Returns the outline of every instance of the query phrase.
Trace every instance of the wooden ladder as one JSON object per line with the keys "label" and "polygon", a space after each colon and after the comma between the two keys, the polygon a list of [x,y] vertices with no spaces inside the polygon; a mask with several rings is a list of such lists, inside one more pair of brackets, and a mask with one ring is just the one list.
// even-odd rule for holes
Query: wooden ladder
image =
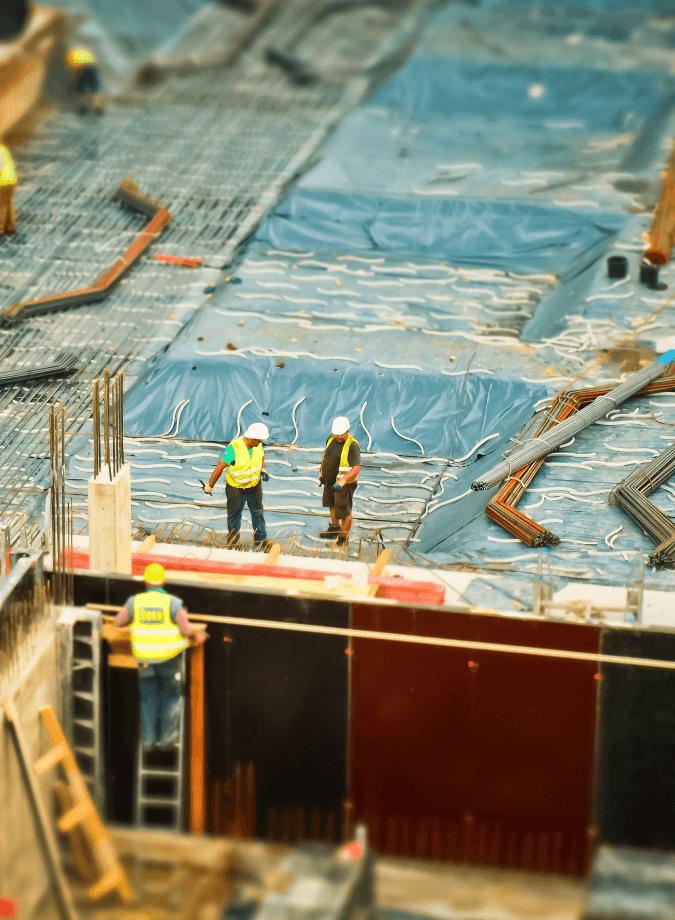
{"label": "wooden ladder", "polygon": [[130,904],[133,900],[133,895],[124,869],[120,862],[115,848],[91,796],[84,778],[53,709],[48,706],[38,710],[43,724],[53,744],[52,748],[32,764],[35,774],[42,776],[59,764],[65,775],[72,804],[58,819],[57,826],[62,833],[72,833],[76,827],[81,831],[89,846],[95,866],[101,875],[87,890],[88,898],[93,902],[108,894],[116,892],[123,904]]}

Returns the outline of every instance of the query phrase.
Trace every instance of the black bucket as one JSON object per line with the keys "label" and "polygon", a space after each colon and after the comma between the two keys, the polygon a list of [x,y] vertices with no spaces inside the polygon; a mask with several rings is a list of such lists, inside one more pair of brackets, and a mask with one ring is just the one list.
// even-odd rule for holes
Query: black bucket
{"label": "black bucket", "polygon": [[607,258],[607,265],[608,277],[613,278],[622,278],[626,277],[628,270],[628,259],[624,256],[618,255],[614,255]]}
{"label": "black bucket", "polygon": [[659,266],[647,261],[643,261],[640,266],[640,283],[644,284],[651,289],[658,289],[659,284],[658,279]]}
{"label": "black bucket", "polygon": [[13,40],[19,36],[23,31],[29,18],[30,6],[29,0],[0,0],[0,42],[5,42]]}

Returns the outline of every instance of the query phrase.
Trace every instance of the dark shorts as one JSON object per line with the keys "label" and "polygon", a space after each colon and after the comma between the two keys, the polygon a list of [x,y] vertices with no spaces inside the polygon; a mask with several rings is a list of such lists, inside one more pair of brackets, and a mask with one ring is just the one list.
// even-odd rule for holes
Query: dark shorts
{"label": "dark shorts", "polygon": [[351,515],[352,511],[353,494],[357,487],[357,483],[351,483],[336,492],[332,490],[332,486],[324,485],[322,505],[329,508],[335,508],[338,519],[343,519]]}

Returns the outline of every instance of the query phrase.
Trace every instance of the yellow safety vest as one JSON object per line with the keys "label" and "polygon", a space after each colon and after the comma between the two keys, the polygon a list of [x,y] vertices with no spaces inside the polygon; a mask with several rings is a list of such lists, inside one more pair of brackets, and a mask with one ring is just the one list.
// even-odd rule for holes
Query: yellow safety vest
{"label": "yellow safety vest", "polygon": [[13,186],[17,184],[17,175],[13,159],[7,147],[0,144],[0,186]]}
{"label": "yellow safety vest", "polygon": [[131,641],[133,653],[137,660],[148,663],[166,661],[180,654],[188,645],[188,641],[180,632],[178,628],[171,620],[171,594],[152,589],[134,596],[133,621],[131,627]]}
{"label": "yellow safety vest", "polygon": [[96,64],[96,58],[92,51],[85,48],[78,47],[70,50],[66,57],[66,61],[70,69],[77,70],[84,66]]}
{"label": "yellow safety vest", "polygon": [[238,488],[248,488],[255,487],[260,481],[264,455],[262,445],[253,447],[250,454],[242,436],[232,441],[230,446],[235,450],[235,464],[227,467],[226,480],[229,485]]}
{"label": "yellow safety vest", "polygon": [[[339,464],[339,475],[343,475],[349,472],[352,468],[348,459],[350,447],[355,442],[358,446],[358,442],[353,436],[349,435],[343,444]],[[326,443],[326,450],[330,445],[335,440],[333,435],[330,435]],[[359,476],[357,476],[352,482],[356,482]]]}

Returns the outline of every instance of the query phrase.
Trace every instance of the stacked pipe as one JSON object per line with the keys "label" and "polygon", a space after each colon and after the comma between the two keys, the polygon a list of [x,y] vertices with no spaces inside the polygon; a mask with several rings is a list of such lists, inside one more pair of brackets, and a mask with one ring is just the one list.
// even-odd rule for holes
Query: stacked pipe
{"label": "stacked pipe", "polygon": [[[545,461],[546,457],[542,457],[515,471],[507,480],[503,487],[487,504],[486,513],[488,517],[508,532],[519,539],[527,546],[534,547],[557,545],[560,541],[559,537],[522,513],[515,508]],[[596,387],[580,390],[563,392],[559,394],[536,432],[536,436],[541,435],[581,409],[609,392],[609,387]],[[667,375],[640,390],[642,396],[668,391],[675,388],[675,376]]]}
{"label": "stacked pipe", "polygon": [[35,367],[21,368],[0,372],[0,388],[8,387],[33,381],[39,379],[69,375],[75,370],[77,363],[75,356],[68,353],[61,355],[53,362]]}
{"label": "stacked pipe", "polygon": [[614,501],[635,520],[644,532],[657,544],[649,559],[650,564],[657,567],[671,568],[675,567],[675,522],[651,502],[647,497],[675,474],[675,445],[672,445],[647,464],[636,467],[633,472],[615,487],[610,496],[610,501]]}

